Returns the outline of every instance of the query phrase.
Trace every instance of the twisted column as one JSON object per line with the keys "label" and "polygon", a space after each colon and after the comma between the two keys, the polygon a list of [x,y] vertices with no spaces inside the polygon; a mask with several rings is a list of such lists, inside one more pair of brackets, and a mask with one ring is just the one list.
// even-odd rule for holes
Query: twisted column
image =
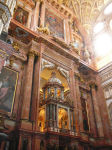
{"label": "twisted column", "polygon": [[98,104],[97,97],[96,93],[95,84],[92,84],[91,87],[92,98],[93,102],[94,110],[95,115],[96,123],[98,134],[99,137],[104,137],[103,128],[101,119],[100,112]]}

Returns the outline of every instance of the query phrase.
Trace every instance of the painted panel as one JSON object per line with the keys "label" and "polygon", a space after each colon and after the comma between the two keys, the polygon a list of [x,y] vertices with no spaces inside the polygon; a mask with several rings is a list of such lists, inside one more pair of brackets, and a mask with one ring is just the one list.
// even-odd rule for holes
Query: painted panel
{"label": "painted panel", "polygon": [[5,67],[3,68],[2,68],[0,76],[0,109],[10,112],[12,111],[12,110],[14,99],[16,88],[17,81],[18,77],[18,73],[17,72]]}
{"label": "painted panel", "polygon": [[14,15],[14,17],[13,18],[20,23],[26,26],[27,24],[28,16],[28,12],[23,9],[22,8],[18,6],[18,7],[15,12]]}
{"label": "painted panel", "polygon": [[47,8],[46,7],[45,14],[45,27],[47,23],[48,25],[49,23],[49,27],[51,31],[55,31],[55,35],[60,38],[63,38],[64,40],[64,24],[62,19],[50,10]]}

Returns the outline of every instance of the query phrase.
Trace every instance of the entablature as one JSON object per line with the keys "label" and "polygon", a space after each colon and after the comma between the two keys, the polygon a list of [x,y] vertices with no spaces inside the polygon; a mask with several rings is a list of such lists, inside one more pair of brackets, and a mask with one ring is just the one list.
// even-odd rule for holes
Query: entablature
{"label": "entablature", "polygon": [[35,4],[33,0],[24,0],[26,1],[22,0],[18,0],[18,2],[17,2],[19,6],[20,6],[29,11],[30,10],[32,10],[34,8]]}

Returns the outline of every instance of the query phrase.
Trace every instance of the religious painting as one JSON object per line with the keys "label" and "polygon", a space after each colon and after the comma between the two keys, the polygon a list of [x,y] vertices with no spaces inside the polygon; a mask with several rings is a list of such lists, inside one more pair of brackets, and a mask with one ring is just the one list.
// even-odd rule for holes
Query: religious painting
{"label": "religious painting", "polygon": [[0,75],[0,109],[10,112],[12,111],[12,110],[14,99],[16,88],[18,76],[18,73],[17,72],[5,67],[3,68],[2,69]]}
{"label": "religious painting", "polygon": [[27,24],[28,16],[28,12],[23,9],[22,8],[18,6],[18,7],[15,12],[13,18],[20,23],[26,26]]}
{"label": "religious painting", "polygon": [[63,20],[58,16],[50,10],[47,8],[46,7],[45,14],[45,27],[48,23],[49,25],[49,29],[54,32],[55,35],[60,38],[64,39],[64,27]]}

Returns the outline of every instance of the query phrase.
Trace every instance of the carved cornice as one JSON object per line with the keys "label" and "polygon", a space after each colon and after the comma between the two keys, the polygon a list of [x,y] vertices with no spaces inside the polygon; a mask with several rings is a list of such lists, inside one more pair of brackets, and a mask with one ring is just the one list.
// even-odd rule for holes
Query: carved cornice
{"label": "carved cornice", "polygon": [[70,50],[70,46],[68,45],[63,41],[56,37],[53,37],[53,41],[57,42],[59,45],[66,49]]}
{"label": "carved cornice", "polygon": [[[49,41],[51,40],[46,38],[45,40],[45,38],[40,36],[40,37],[34,39],[35,42],[36,40],[36,42],[45,44],[46,46],[55,51],[58,53],[59,53],[69,59],[73,60],[77,66],[78,64],[79,66],[79,56],[76,56],[71,53],[72,52],[68,50],[67,52],[66,50],[68,47],[69,49],[69,46],[65,46],[64,43],[60,40],[59,39],[61,45],[57,44],[57,43],[55,40],[56,43],[54,43],[51,41]],[[64,47],[62,47],[63,44]],[[61,43],[62,42],[62,45]]]}

